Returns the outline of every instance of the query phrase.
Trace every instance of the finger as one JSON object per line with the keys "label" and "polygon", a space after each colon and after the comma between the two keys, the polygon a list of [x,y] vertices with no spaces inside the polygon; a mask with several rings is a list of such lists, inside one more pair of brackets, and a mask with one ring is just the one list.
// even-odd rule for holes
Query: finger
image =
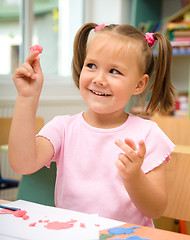
{"label": "finger", "polygon": [[25,69],[26,72],[27,70],[26,75],[26,76],[32,78],[30,79],[35,79],[36,78],[35,73],[33,68],[29,63],[25,62],[26,63],[23,63],[21,67]]}
{"label": "finger", "polygon": [[136,158],[136,154],[134,150],[127,144],[118,139],[118,140],[115,141],[115,143],[118,147],[122,149],[126,155],[130,160],[134,159],[135,156]]}
{"label": "finger", "polygon": [[133,152],[133,150],[130,146],[119,139],[118,138],[115,142],[116,145],[120,148],[126,153],[128,153],[128,151],[132,150]]}
{"label": "finger", "polygon": [[123,163],[123,162],[118,159],[117,159],[115,163],[118,170],[119,171],[121,172],[126,170],[126,167]]}
{"label": "finger", "polygon": [[36,59],[35,59],[33,64],[34,72],[39,74],[42,75],[42,71],[40,61],[40,57],[36,57]]}
{"label": "finger", "polygon": [[127,167],[127,164],[130,162],[128,161],[133,162],[128,158],[127,157],[125,154],[121,153],[118,155],[118,159]]}
{"label": "finger", "polygon": [[24,76],[29,77],[31,77],[31,74],[29,70],[23,65],[17,69],[14,73],[13,75],[13,79],[17,78],[18,77],[24,77],[22,76],[26,77]]}
{"label": "finger", "polygon": [[127,145],[130,146],[135,152],[137,150],[135,142],[131,139],[127,138],[124,139],[126,140],[124,140]]}
{"label": "finger", "polygon": [[32,65],[34,61],[39,54],[39,51],[35,51],[35,52],[30,53],[25,62],[30,63],[28,64]]}
{"label": "finger", "polygon": [[144,157],[146,153],[146,148],[145,144],[143,140],[141,140],[137,143],[139,144],[139,148],[137,152],[137,153],[140,158],[144,158]]}
{"label": "finger", "polygon": [[28,69],[26,70],[32,74],[34,73],[33,67],[29,64],[26,62],[25,62],[20,66],[23,67],[26,69]]}

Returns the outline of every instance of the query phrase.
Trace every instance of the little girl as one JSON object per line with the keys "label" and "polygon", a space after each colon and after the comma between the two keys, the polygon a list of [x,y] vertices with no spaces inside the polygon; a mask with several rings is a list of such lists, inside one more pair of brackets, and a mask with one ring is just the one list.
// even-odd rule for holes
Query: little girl
{"label": "little girl", "polygon": [[84,100],[89,108],[86,112],[82,112],[72,116],[58,116],[45,125],[36,138],[35,133],[35,118],[43,82],[43,75],[40,65],[39,52],[35,51],[29,55],[24,64],[15,71],[13,78],[18,92],[9,140],[9,160],[13,170],[21,174],[30,174],[45,166],[49,166],[52,160],[57,162],[57,176],[55,190],[55,202],[57,207],[88,213],[98,213],[100,216],[146,226],[153,226],[152,218],[157,218],[161,216],[167,204],[167,191],[165,181],[165,167],[175,146],[155,123],[125,112],[124,109],[131,96],[144,92],[154,69],[154,59],[151,47],[156,41],[159,47],[153,84],[151,88],[152,94],[146,109],[152,112],[158,107],[165,111],[172,109],[174,90],[170,80],[172,49],[168,40],[160,33],[148,34],[144,35],[135,28],[129,25],[100,25],[89,23],[80,28],[75,38],[73,62],[73,78]]}

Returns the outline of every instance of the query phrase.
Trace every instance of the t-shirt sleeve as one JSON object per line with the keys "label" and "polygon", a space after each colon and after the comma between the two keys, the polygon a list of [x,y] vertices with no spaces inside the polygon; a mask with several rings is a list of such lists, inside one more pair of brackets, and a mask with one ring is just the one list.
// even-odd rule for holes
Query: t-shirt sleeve
{"label": "t-shirt sleeve", "polygon": [[51,162],[54,161],[58,161],[58,158],[62,144],[63,140],[64,130],[62,124],[61,117],[57,117],[59,116],[55,117],[43,127],[40,131],[36,136],[37,137],[43,137],[50,141],[54,149],[54,154],[51,160],[51,161],[46,164],[46,167],[50,167]]}
{"label": "t-shirt sleeve", "polygon": [[152,170],[160,165],[166,160],[166,162],[167,164],[170,159],[170,155],[173,150],[174,150],[175,146],[174,144],[167,136],[158,126],[157,123],[153,122],[152,121],[152,126],[146,137],[145,142],[146,148],[146,152],[144,161],[142,166],[142,170],[146,173]]}

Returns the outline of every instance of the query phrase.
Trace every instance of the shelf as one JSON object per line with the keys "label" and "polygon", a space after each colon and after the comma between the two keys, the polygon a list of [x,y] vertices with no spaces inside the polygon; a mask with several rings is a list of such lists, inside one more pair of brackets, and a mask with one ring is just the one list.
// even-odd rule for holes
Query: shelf
{"label": "shelf", "polygon": [[187,51],[183,50],[179,50],[173,49],[173,55],[176,56],[190,56],[190,51],[189,50]]}

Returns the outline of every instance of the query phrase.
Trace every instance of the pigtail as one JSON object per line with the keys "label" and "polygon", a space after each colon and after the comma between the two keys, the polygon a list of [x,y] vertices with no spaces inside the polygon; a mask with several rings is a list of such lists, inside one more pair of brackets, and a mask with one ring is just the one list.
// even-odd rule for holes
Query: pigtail
{"label": "pigtail", "polygon": [[84,25],[78,30],[78,31],[75,37],[73,49],[73,53],[72,68],[73,79],[77,87],[79,88],[79,79],[80,75],[84,62],[86,56],[86,52],[88,36],[91,30],[95,28],[98,25],[94,23],[88,23]]}
{"label": "pigtail", "polygon": [[159,108],[161,112],[167,112],[172,110],[173,108],[174,103],[175,89],[171,81],[171,77],[172,57],[173,57],[172,53],[172,49],[171,45],[169,41],[163,34],[159,33],[154,33],[154,37],[158,42],[159,46],[159,50],[156,62],[156,67],[153,84],[151,85],[150,89],[152,92],[150,100],[147,106],[147,111],[153,112],[157,107],[159,104]]}

